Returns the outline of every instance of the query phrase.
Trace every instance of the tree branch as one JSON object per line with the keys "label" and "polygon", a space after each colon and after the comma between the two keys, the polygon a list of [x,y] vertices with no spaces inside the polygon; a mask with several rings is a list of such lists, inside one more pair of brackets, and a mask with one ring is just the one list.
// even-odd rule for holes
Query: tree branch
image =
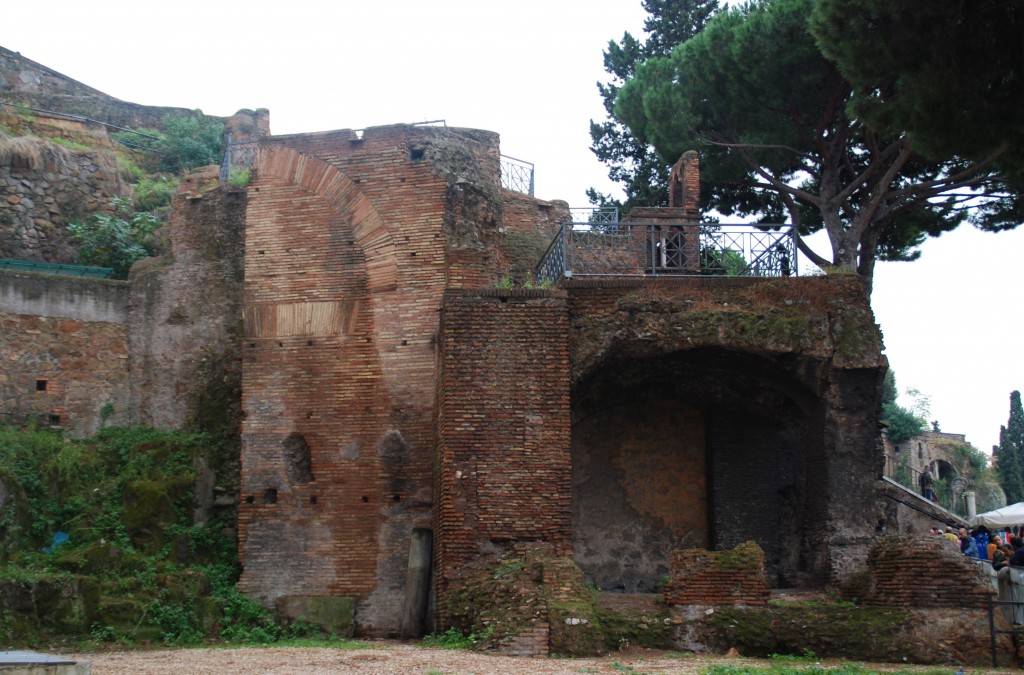
{"label": "tree branch", "polygon": [[747,144],[729,144],[706,141],[711,144],[716,144],[736,150],[755,174],[767,181],[770,187],[764,188],[773,190],[780,194],[790,194],[816,206],[820,206],[820,198],[808,192],[792,187],[768,172],[745,151],[749,148],[754,146]]}
{"label": "tree branch", "polygon": [[813,159],[814,155],[811,153],[804,152],[790,146],[782,144],[760,144],[738,143],[730,143],[718,141],[705,140],[710,145],[734,149],[746,148],[753,149],[769,149],[786,150],[800,157],[808,159]]}

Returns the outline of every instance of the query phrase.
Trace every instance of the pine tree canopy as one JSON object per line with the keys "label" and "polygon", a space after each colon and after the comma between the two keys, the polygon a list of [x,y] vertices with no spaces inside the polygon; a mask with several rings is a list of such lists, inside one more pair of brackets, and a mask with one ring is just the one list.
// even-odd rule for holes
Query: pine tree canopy
{"label": "pine tree canopy", "polygon": [[753,217],[764,223],[790,222],[803,235],[825,229],[831,244],[830,258],[800,247],[817,264],[858,272],[870,288],[875,260],[914,260],[924,239],[951,230],[969,218],[979,227],[993,230],[1016,227],[1024,210],[1020,189],[1024,184],[1024,125],[1016,112],[1024,108],[1024,51],[1020,46],[1024,3],[995,0],[949,3],[926,0],[759,0],[718,13],[701,30],[665,56],[653,56],[640,64],[615,95],[614,115],[639,142],[652,144],[661,159],[671,162],[686,150],[699,149],[707,204],[723,214]]}
{"label": "pine tree canopy", "polygon": [[626,32],[620,42],[610,41],[604,56],[604,68],[613,78],[611,82],[597,84],[610,120],[600,123],[590,121],[592,150],[600,161],[609,166],[609,178],[621,184],[628,199],[622,204],[591,188],[587,194],[594,205],[612,205],[624,207],[664,205],[667,201],[666,186],[671,162],[664,161],[648,143],[639,141],[614,116],[614,104],[620,85],[633,76],[637,65],[652,57],[666,56],[678,45],[700,32],[707,21],[718,9],[718,0],[643,0],[642,6],[649,15],[644,24],[647,40],[642,42]]}

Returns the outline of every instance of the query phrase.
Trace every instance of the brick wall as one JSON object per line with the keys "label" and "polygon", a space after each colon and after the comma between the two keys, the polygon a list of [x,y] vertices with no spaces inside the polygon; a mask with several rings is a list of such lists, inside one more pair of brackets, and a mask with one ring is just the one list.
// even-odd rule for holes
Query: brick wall
{"label": "brick wall", "polygon": [[127,423],[128,375],[125,321],[128,291],[127,283],[23,273],[0,273],[0,351],[4,356],[4,366],[0,374],[0,402],[5,423],[21,424],[32,420],[43,426],[60,426],[77,436],[92,435],[100,426],[100,411],[107,402],[114,405],[110,423]]}
{"label": "brick wall", "polygon": [[441,337],[441,380],[438,419],[439,430],[437,571],[439,602],[444,617],[445,594],[452,574],[461,566],[479,558],[494,557],[526,542],[547,542],[558,556],[570,555],[570,488],[568,346],[565,338],[569,328],[564,295],[556,291],[522,290],[496,290],[462,294],[453,292],[445,296]]}
{"label": "brick wall", "polygon": [[[355,596],[360,630],[381,634],[396,631],[405,593],[406,563],[412,529],[432,526],[435,401],[439,381],[437,355],[439,314],[445,289],[491,286],[498,280],[504,263],[500,244],[505,233],[502,194],[498,187],[497,134],[472,130],[396,125],[355,132],[350,130],[268,138],[261,147],[256,179],[249,189],[246,238],[243,365],[243,458],[240,539],[245,570],[240,587],[270,603],[288,594]],[[485,498],[481,519],[495,536],[510,539],[523,535],[525,527],[504,521],[501,501]],[[522,430],[525,447],[534,454],[549,434],[546,421]],[[312,479],[297,483],[293,456],[297,449]],[[525,496],[529,470],[525,467],[514,490]],[[509,488],[495,483],[495,494]]]}
{"label": "brick wall", "polygon": [[675,551],[671,554],[669,578],[663,593],[666,605],[765,605],[771,595],[765,572],[765,555],[754,542],[745,542],[728,551],[714,552],[696,549]]}
{"label": "brick wall", "polygon": [[865,605],[903,607],[915,609],[945,607],[986,609],[989,596],[996,595],[989,578],[982,571],[981,563],[962,554],[957,545],[940,536],[920,534],[883,538],[874,545],[868,558],[868,594],[862,599]]}
{"label": "brick wall", "polygon": [[[396,126],[269,139],[261,151],[257,180],[250,187],[246,242],[244,367],[243,498],[240,531],[245,572],[241,587],[268,601],[283,595],[345,595],[357,598],[360,630],[378,633],[396,632],[405,590],[406,560],[413,528],[431,527],[438,312],[446,284],[494,278],[481,260],[459,267],[449,264],[449,243],[453,235],[451,183],[460,165],[471,179],[489,159],[490,144],[444,129]],[[307,445],[312,481],[296,484],[284,456],[286,440],[298,436]],[[468,221],[459,231],[473,239],[483,235]],[[267,490],[276,490],[274,503],[267,503]]]}

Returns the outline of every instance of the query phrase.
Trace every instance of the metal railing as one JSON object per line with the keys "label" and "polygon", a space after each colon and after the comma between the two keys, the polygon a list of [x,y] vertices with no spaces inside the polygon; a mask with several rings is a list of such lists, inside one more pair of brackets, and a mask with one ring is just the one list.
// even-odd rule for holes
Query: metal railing
{"label": "metal railing", "polygon": [[[996,597],[988,596],[988,614],[992,668],[998,668],[998,653],[996,639],[996,635],[1024,635],[1024,568],[1007,565],[998,570],[994,569],[989,561],[978,560],[982,573],[990,579]],[[1013,637],[1015,643],[1018,638]]]}
{"label": "metal railing", "polygon": [[666,276],[788,277],[797,275],[797,250],[795,236],[789,231],[765,230],[750,226],[725,226],[679,223],[620,223],[605,221],[567,223],[562,226],[535,270],[538,283],[556,283],[559,279],[580,276]]}
{"label": "metal railing", "polygon": [[12,259],[0,259],[0,270],[23,271],[87,278],[106,279],[110,278],[114,272],[113,268],[41,262]]}
{"label": "metal railing", "polygon": [[532,196],[534,195],[534,165],[535,164],[507,156],[501,155],[500,160],[501,186],[506,189]]}
{"label": "metal railing", "polygon": [[617,226],[619,222],[619,209],[616,207],[575,207],[568,209],[571,217],[571,222],[576,223],[595,225],[613,224]]}
{"label": "metal railing", "polygon": [[[969,486],[965,478],[957,476],[947,480],[933,480],[932,489],[935,495],[934,503],[959,516],[966,516],[966,508],[963,502],[963,494]],[[920,480],[923,472],[913,467],[905,461],[885,453],[885,462],[884,475],[908,489],[923,496]]]}

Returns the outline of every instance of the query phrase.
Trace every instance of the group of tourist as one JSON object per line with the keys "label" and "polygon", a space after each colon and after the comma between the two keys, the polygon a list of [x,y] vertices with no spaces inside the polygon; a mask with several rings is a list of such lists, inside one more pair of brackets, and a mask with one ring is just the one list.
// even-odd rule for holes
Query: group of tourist
{"label": "group of tourist", "polygon": [[1024,534],[1024,528],[1014,527],[992,533],[982,525],[969,532],[966,528],[961,528],[955,533],[951,527],[936,527],[931,529],[931,534],[942,536],[958,546],[961,552],[966,556],[990,561],[994,569],[998,570],[1009,565],[1024,567],[1024,540],[1021,535]]}

